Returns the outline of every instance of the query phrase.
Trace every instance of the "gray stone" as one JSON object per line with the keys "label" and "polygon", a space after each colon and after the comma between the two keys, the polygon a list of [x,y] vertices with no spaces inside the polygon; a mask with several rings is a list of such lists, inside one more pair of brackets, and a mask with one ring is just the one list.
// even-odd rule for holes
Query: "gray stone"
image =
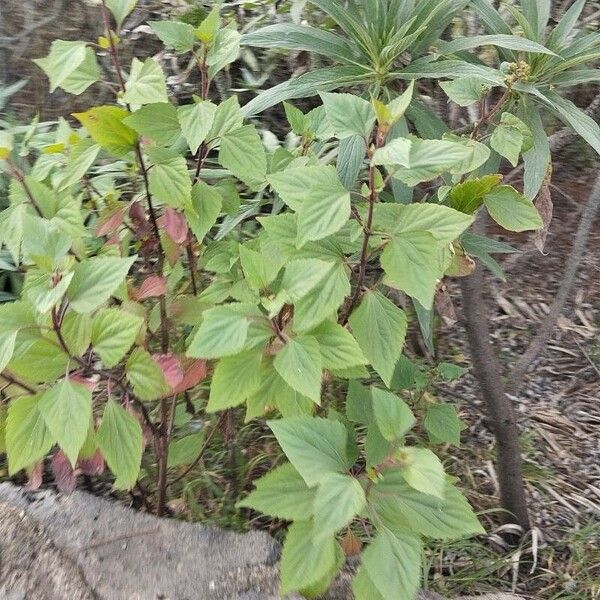
{"label": "gray stone", "polygon": [[[120,504],[77,491],[69,496],[58,495],[50,491],[27,493],[7,482],[0,485],[0,600],[278,600],[278,567],[279,545],[264,532],[238,534],[200,525],[162,519],[128,509]],[[326,596],[326,600],[351,600],[350,573],[344,571]],[[419,600],[444,600],[440,595],[422,591]],[[516,600],[513,596],[499,595],[477,600]],[[286,600],[300,600],[298,596],[291,596]]]}

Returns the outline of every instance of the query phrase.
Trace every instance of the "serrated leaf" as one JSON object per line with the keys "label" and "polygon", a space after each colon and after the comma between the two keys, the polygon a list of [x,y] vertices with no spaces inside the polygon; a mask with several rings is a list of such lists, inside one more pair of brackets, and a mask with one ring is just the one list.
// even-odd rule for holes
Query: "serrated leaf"
{"label": "serrated leaf", "polygon": [[362,352],[357,342],[349,331],[340,325],[330,321],[326,321],[309,333],[318,341],[322,360],[322,367],[325,369],[344,369],[358,365],[363,365],[368,363]]}
{"label": "serrated leaf", "polygon": [[86,440],[92,414],[92,395],[90,390],[83,385],[66,378],[62,382],[57,384],[47,391],[43,393],[39,400],[38,408],[47,425],[51,435],[61,448],[74,468],[78,455]]}
{"label": "serrated leaf", "polygon": [[177,109],[177,118],[184,136],[192,153],[195,154],[198,150],[202,142],[205,141],[213,125],[217,109],[216,105],[209,101],[202,101],[197,103],[181,106]]}
{"label": "serrated leaf", "polygon": [[267,422],[288,459],[300,474],[309,487],[316,485],[327,475],[332,473],[345,472],[351,465],[348,456],[348,432],[341,422],[321,418],[301,417],[296,417]]}
{"label": "serrated leaf", "polygon": [[390,469],[383,472],[381,482],[373,487],[372,496],[373,508],[385,526],[393,530],[403,530],[408,529],[430,538],[448,540],[484,533],[484,530],[463,495],[450,483],[446,483],[442,499],[428,494],[424,494],[410,487],[399,471]]}
{"label": "serrated leaf", "polygon": [[366,498],[363,488],[357,479],[348,475],[333,473],[325,476],[319,483],[314,500],[314,537],[318,540],[335,533],[350,523],[366,507]]}
{"label": "serrated leaf", "polygon": [[398,451],[396,456],[400,463],[399,469],[407,483],[413,488],[425,494],[431,495],[443,499],[443,495],[446,481],[443,467],[438,457],[430,449],[411,447],[403,447]]}
{"label": "serrated leaf", "polygon": [[384,438],[390,442],[396,441],[402,438],[414,425],[416,420],[410,408],[401,398],[390,392],[371,386],[372,402],[372,408],[375,420],[380,431]]}
{"label": "serrated leaf", "polygon": [[540,229],[543,225],[542,220],[532,201],[521,194],[511,186],[504,185],[498,187],[484,197],[484,203],[492,219],[504,228],[510,231],[517,232]]}
{"label": "serrated leaf", "polygon": [[222,210],[223,199],[220,193],[214,188],[202,181],[199,181],[193,185],[191,195],[191,203],[184,208],[189,225],[199,243],[203,241],[206,235],[215,224]]}
{"label": "serrated leaf", "polygon": [[248,316],[236,310],[230,305],[223,305],[207,310],[203,313],[203,321],[193,338],[188,348],[187,355],[194,358],[217,358],[235,354],[241,351],[245,346],[250,322]]}
{"label": "serrated leaf", "polygon": [[172,441],[169,445],[167,464],[169,468],[183,465],[190,465],[198,456],[202,448],[205,435],[203,431]]}
{"label": "serrated leaf", "polygon": [[129,489],[136,483],[140,467],[143,448],[142,443],[142,431],[138,420],[130,413],[111,399],[106,404],[100,426],[96,434],[97,443],[109,467],[116,478],[114,485],[115,489]]}
{"label": "serrated leaf", "polygon": [[465,107],[470,106],[480,100],[488,86],[480,80],[476,78],[471,77],[455,79],[450,81],[444,81],[439,84],[449,98],[451,100],[460,106]]}
{"label": "serrated leaf", "polygon": [[135,256],[124,258],[109,256],[92,257],[75,265],[73,278],[66,293],[70,300],[70,305],[73,310],[80,313],[88,313],[95,310],[105,303],[123,281],[137,257]]}
{"label": "serrated leaf", "polygon": [[300,247],[312,240],[320,240],[339,231],[346,223],[350,216],[350,194],[341,184],[333,167],[323,167],[324,180],[320,181],[318,185],[313,184],[306,194],[302,203],[298,210],[298,219],[297,223],[298,241]]}
{"label": "serrated leaf", "polygon": [[449,443],[459,447],[460,443],[461,422],[453,406],[445,404],[434,404],[428,407],[427,413],[423,422],[424,427],[428,434],[431,442],[436,444],[443,443]]}
{"label": "serrated leaf", "polygon": [[94,317],[92,326],[91,339],[94,351],[99,355],[104,365],[109,368],[116,366],[133,344],[143,323],[143,319],[137,315],[115,308],[107,308],[99,311]]}
{"label": "serrated leaf", "polygon": [[136,58],[133,58],[130,75],[125,84],[125,92],[122,99],[128,104],[141,105],[160,102],[168,102],[167,89],[164,74],[159,64],[152,58],[147,58],[143,63]]}
{"label": "serrated leaf", "polygon": [[152,195],[162,202],[175,208],[182,208],[190,202],[192,189],[192,183],[189,175],[185,158],[170,151],[162,149],[157,149],[150,153],[153,164],[148,172],[149,190]]}
{"label": "serrated leaf", "polygon": [[419,538],[408,532],[394,532],[383,528],[363,553],[362,558],[362,565],[383,600],[413,600],[418,589],[421,576],[421,553],[422,545]]}
{"label": "serrated leaf", "polygon": [[369,292],[364,295],[360,304],[351,315],[349,321],[354,336],[366,357],[385,383],[389,386],[395,365],[402,351],[407,327],[407,322],[405,313],[379,292]]}
{"label": "serrated leaf", "polygon": [[264,183],[267,170],[267,164],[265,152],[260,136],[253,125],[247,125],[222,135],[219,153],[219,163],[253,189],[257,189]]}
{"label": "serrated leaf", "polygon": [[276,468],[254,482],[255,488],[249,495],[236,505],[240,507],[251,508],[276,518],[288,520],[309,520],[314,512],[313,506],[316,490],[308,486],[290,462]]}
{"label": "serrated leaf", "polygon": [[165,102],[157,102],[144,105],[122,121],[139,134],[152,139],[160,145],[167,146],[173,145],[179,138],[182,132],[177,115],[177,109],[169,103]]}
{"label": "serrated leaf", "polygon": [[140,348],[135,348],[130,355],[126,364],[126,377],[131,385],[136,396],[142,400],[155,400],[167,394],[171,389],[160,366],[151,356],[147,351]]}
{"label": "serrated leaf", "polygon": [[285,269],[281,284],[281,288],[292,303],[301,299],[314,289],[331,271],[333,267],[333,263],[317,259],[309,258],[311,259],[298,259],[289,262]]}
{"label": "serrated leaf", "polygon": [[137,4],[137,0],[105,0],[106,5],[113,15],[116,21],[119,28],[120,28],[124,20],[132,11]]}
{"label": "serrated leaf", "polygon": [[260,384],[262,352],[246,352],[223,358],[218,363],[213,374],[209,399],[206,409],[209,413],[240,405],[250,396],[255,393]]}
{"label": "serrated leaf", "polygon": [[305,336],[295,339],[290,339],[276,355],[274,361],[274,367],[288,385],[303,395],[320,405],[321,387],[321,356],[317,340],[311,336]]}
{"label": "serrated leaf", "polygon": [[137,133],[132,129],[124,124],[124,120],[130,113],[121,107],[108,105],[94,107],[85,112],[72,114],[86,129],[94,141],[116,157],[122,157],[133,149],[137,140]]}
{"label": "serrated leaf", "polygon": [[333,536],[317,542],[313,539],[312,533],[313,523],[309,521],[296,521],[289,528],[283,547],[281,559],[281,581],[280,590],[283,595],[299,590],[317,583],[323,577],[328,574],[335,565],[336,559],[336,542]]}
{"label": "serrated leaf", "polygon": [[15,399],[11,401],[8,410],[5,435],[8,460],[9,474],[12,475],[24,468],[29,466],[43,458],[49,451],[55,442],[39,409],[39,402],[42,395],[36,394]]}
{"label": "serrated leaf", "polygon": [[355,135],[368,139],[370,135],[376,120],[376,115],[371,103],[353,94],[346,94],[322,92],[320,94],[328,118],[339,140]]}
{"label": "serrated leaf", "polygon": [[174,49],[178,53],[184,53],[190,51],[194,46],[196,39],[193,26],[189,24],[178,21],[148,21],[148,24],[157,36],[163,43],[165,47]]}
{"label": "serrated leaf", "polygon": [[92,322],[91,317],[87,314],[79,314],[73,311],[68,311],[63,318],[61,325],[61,334],[71,354],[75,356],[79,356],[83,355],[90,345],[92,332]]}

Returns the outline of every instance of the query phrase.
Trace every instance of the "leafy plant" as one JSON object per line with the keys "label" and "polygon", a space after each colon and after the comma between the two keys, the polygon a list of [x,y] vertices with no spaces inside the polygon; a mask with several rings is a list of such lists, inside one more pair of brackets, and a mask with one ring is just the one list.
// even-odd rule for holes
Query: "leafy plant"
{"label": "leafy plant", "polygon": [[[174,106],[159,61],[134,59],[127,73],[119,61],[120,27],[136,1],[104,0],[101,9],[107,31],[97,43],[55,41],[48,56],[37,60],[54,88],[80,94],[100,77],[95,49],[105,51],[112,62],[118,87],[115,102],[72,115],[82,127],[61,120],[52,133],[0,132],[0,166],[11,179],[8,208],[0,214],[0,241],[26,275],[20,300],[0,307],[0,360],[7,410],[0,412],[3,445],[11,475],[25,468],[34,480],[46,455],[53,451],[53,465],[72,485],[78,472],[98,475],[106,461],[118,488],[129,489],[141,478],[156,492],[156,511],[164,512],[167,488],[188,473],[173,476],[173,468],[198,463],[208,440],[232,411],[245,410],[245,420],[264,418],[289,461],[255,482],[257,488],[238,504],[293,523],[288,530],[281,562],[282,591],[317,595],[327,588],[349,554],[367,544],[353,586],[356,599],[413,598],[419,585],[423,538],[451,539],[483,532],[482,526],[426,441],[415,415],[426,413],[422,426],[432,444],[457,443],[461,426],[453,407],[431,400],[425,412],[403,390],[426,385],[402,352],[408,324],[407,314],[393,298],[410,296],[424,328],[441,278],[470,273],[472,259],[508,248],[468,232],[477,212],[485,210],[504,228],[514,231],[536,230],[544,225],[530,198],[500,180],[496,150],[513,161],[524,152],[541,153],[539,131],[508,109],[519,90],[531,72],[522,60],[502,70],[480,65],[472,56],[437,39],[468,1],[348,3],[346,9],[326,0],[312,2],[338,23],[347,37],[323,29],[283,26],[247,35],[243,42],[323,52],[342,64],[278,86],[241,108],[235,95],[218,104],[209,98],[212,79],[236,59],[241,41],[233,22],[223,23],[217,6],[198,25],[174,20],[149,24],[170,51],[193,56],[201,77],[199,94],[190,104]],[[466,135],[441,130],[411,83],[397,96],[390,87],[394,81],[457,76],[504,89],[500,102]],[[244,118],[283,99],[314,94],[320,90],[322,105],[306,113],[288,103],[284,109],[298,144],[267,150],[256,125]],[[502,33],[477,41],[536,56],[555,56],[539,43]],[[182,411],[212,420],[209,433],[176,427]],[[345,394],[345,412],[330,410],[330,384]],[[349,83],[369,85],[370,96],[330,92]],[[478,134],[500,112],[499,132],[487,141]],[[460,80],[449,93],[463,98],[479,88]],[[461,373],[443,362],[437,368],[438,376],[452,379]],[[432,190],[418,202],[409,202],[421,183]],[[442,54],[426,55],[428,47],[441,44]],[[141,460],[153,450],[157,466]],[[409,133],[406,115],[420,136]],[[110,30],[110,10],[117,27]]]}

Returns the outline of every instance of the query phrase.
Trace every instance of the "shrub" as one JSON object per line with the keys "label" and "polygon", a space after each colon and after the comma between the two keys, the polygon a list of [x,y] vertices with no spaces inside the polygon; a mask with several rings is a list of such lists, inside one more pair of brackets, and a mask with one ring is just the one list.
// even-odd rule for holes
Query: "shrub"
{"label": "shrub", "polygon": [[[72,115],[81,126],[63,120],[55,127],[0,132],[0,165],[10,179],[10,206],[0,215],[0,240],[25,278],[20,300],[0,307],[0,366],[5,382],[1,433],[10,475],[27,468],[32,480],[41,480],[41,461],[50,452],[56,479],[67,490],[78,473],[98,474],[106,461],[119,490],[135,486],[146,445],[157,461],[157,511],[163,512],[170,466],[193,463],[202,451],[202,434],[177,435],[173,422],[180,405],[207,416],[245,407],[246,420],[273,417],[267,423],[289,461],[263,476],[239,505],[290,522],[281,560],[282,591],[316,595],[326,589],[348,555],[365,547],[353,585],[356,598],[412,598],[419,586],[422,538],[450,539],[484,532],[480,523],[428,444],[459,443],[460,423],[453,407],[431,399],[409,404],[403,391],[423,384],[410,360],[402,354],[408,318],[392,289],[409,296],[425,330],[441,278],[469,274],[473,255],[494,266],[491,254],[504,246],[468,231],[477,212],[484,210],[503,227],[514,232],[539,229],[544,225],[531,199],[545,178],[549,157],[532,89],[556,58],[542,43],[506,34],[440,43],[439,36],[467,2],[417,2],[412,15],[411,2],[372,2],[372,14],[340,10],[336,2],[312,1],[337,21],[349,40],[327,30],[283,25],[249,35],[243,43],[319,51],[343,64],[278,86],[241,108],[235,95],[217,104],[208,98],[212,80],[237,57],[242,36],[213,9],[198,26],[176,20],[149,24],[170,51],[193,57],[201,77],[199,94],[190,105],[172,105],[162,68],[155,58],[134,59],[126,77],[119,59],[119,29],[135,1],[104,0],[101,7],[107,30],[97,43],[54,41],[48,56],[37,60],[54,89],[79,94],[101,77],[95,51],[105,52],[112,61],[118,90],[114,102]],[[393,82],[442,77],[449,97],[461,105],[481,101],[495,86],[504,89],[499,99],[464,136],[451,132],[423,105],[412,82],[395,95]],[[318,91],[323,104],[306,113],[286,102],[285,111],[297,144],[267,150],[255,123],[246,117],[276,102]],[[478,44],[497,44],[511,61],[500,70],[453,57]],[[527,196],[503,182],[497,171],[501,154],[514,164],[525,153]],[[590,125],[564,100],[549,90],[542,99],[579,130]],[[332,387],[345,393],[345,412],[332,410],[326,390]],[[325,91],[351,84],[370,85],[370,95]],[[399,55],[413,48],[415,61],[397,71]],[[449,378],[460,375],[455,366],[442,363],[438,375]],[[415,188],[428,183],[427,195],[412,203]],[[440,55],[424,56],[433,44],[441,46]],[[556,50],[570,33],[555,34]],[[495,129],[488,140],[481,137],[491,123]],[[421,136],[409,133],[407,115]],[[597,144],[597,129],[585,132]],[[109,8],[117,25],[111,32]]]}

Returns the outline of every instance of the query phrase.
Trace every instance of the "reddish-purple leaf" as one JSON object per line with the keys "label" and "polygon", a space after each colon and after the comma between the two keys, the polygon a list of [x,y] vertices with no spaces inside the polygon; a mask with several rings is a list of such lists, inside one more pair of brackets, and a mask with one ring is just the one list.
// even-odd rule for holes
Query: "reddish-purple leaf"
{"label": "reddish-purple leaf", "polygon": [[167,207],[163,215],[159,220],[159,224],[162,226],[174,243],[181,244],[185,242],[188,232],[188,226],[184,215],[171,207]]}
{"label": "reddish-purple leaf", "polygon": [[96,236],[100,237],[102,236],[114,234],[120,227],[123,223],[125,215],[127,211],[127,205],[122,205],[110,208],[102,212],[99,218],[96,230]]}
{"label": "reddish-purple leaf", "polygon": [[175,393],[175,389],[180,385],[184,377],[184,373],[179,359],[171,354],[163,354],[161,355],[153,355],[153,359],[160,367],[171,390],[168,395]]}
{"label": "reddish-purple leaf", "polygon": [[43,475],[43,461],[39,461],[32,466],[28,472],[28,483],[24,486],[24,490],[29,491],[33,491],[39,489],[42,483]]}
{"label": "reddish-purple leaf", "polygon": [[206,360],[197,359],[190,362],[186,365],[184,365],[184,374],[180,383],[173,389],[173,393],[180,393],[192,388],[202,381],[207,376],[208,370],[208,364]]}
{"label": "reddish-purple leaf", "polygon": [[138,301],[149,298],[162,296],[167,292],[167,283],[165,278],[157,275],[153,275],[148,277],[144,280],[139,288],[132,293],[133,298]]}
{"label": "reddish-purple leaf", "polygon": [[82,474],[86,475],[91,476],[99,475],[103,473],[105,469],[105,463],[104,458],[99,450],[97,450],[94,455],[88,458],[79,460],[77,465]]}
{"label": "reddish-purple leaf", "polygon": [[76,486],[76,481],[79,470],[73,470],[69,461],[65,454],[59,449],[53,456],[51,462],[51,468],[54,476],[54,480],[58,490],[65,494],[69,494],[73,492]]}

